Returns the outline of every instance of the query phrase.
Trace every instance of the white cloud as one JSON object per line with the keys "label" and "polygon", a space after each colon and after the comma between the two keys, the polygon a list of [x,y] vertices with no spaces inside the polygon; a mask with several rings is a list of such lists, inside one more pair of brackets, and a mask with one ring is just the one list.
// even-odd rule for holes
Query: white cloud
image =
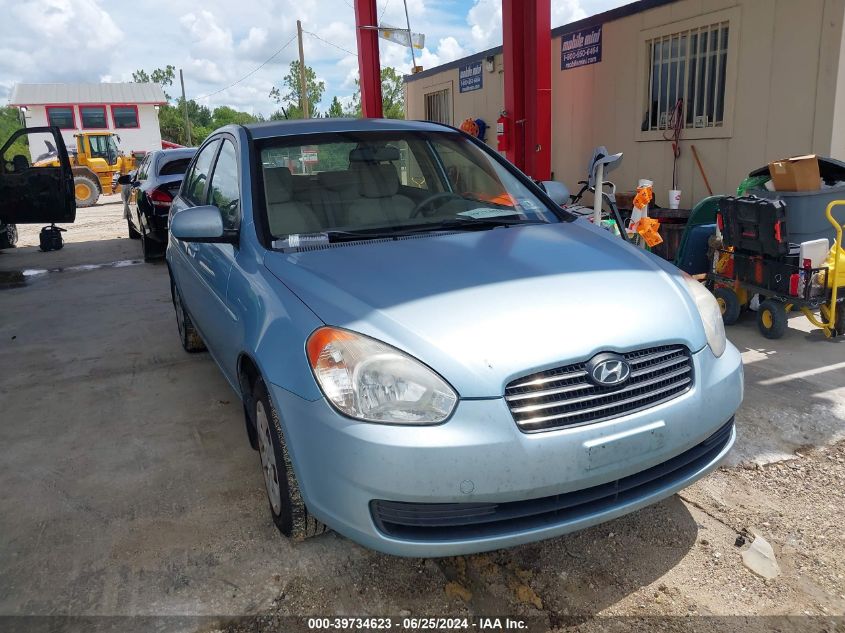
{"label": "white cloud", "polygon": [[[255,70],[295,35],[297,18],[303,21],[306,61],[326,84],[326,93],[318,107],[323,112],[336,94],[346,104],[354,90],[358,69],[353,0],[266,0],[234,3],[230,0],[145,0],[141,5],[113,0],[0,0],[0,97],[7,95],[15,82],[68,82],[127,81],[139,67],[148,71],[170,64],[183,69],[189,98],[218,92],[204,100],[211,107],[223,104],[269,115],[277,106],[268,97],[271,86],[280,86],[291,61],[297,58],[296,40],[260,69]],[[407,0],[412,30],[426,34],[427,49],[416,51],[417,63],[429,68],[501,44],[501,0]],[[552,26],[622,4],[626,0],[552,0]],[[381,66],[393,66],[405,74],[411,70],[411,52],[407,47],[380,41]],[[387,24],[405,26],[405,9],[401,0],[378,0],[379,17]],[[220,89],[249,75],[231,89]],[[178,86],[168,92],[178,93]]]}
{"label": "white cloud", "polygon": [[214,15],[210,11],[202,10],[199,14],[189,13],[182,16],[179,20],[190,39],[190,50],[195,54],[212,56],[222,54],[230,53],[233,47],[233,38],[230,30],[220,27]]}

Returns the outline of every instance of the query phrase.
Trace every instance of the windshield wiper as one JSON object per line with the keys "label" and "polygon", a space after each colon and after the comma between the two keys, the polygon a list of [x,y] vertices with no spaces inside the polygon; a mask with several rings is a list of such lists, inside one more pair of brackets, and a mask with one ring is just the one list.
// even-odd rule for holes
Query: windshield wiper
{"label": "windshield wiper", "polygon": [[476,218],[458,216],[441,221],[391,228],[380,227],[371,229],[339,230],[328,230],[317,233],[297,235],[294,244],[289,243],[289,239],[273,241],[276,248],[294,248],[328,242],[332,243],[384,239],[395,239],[428,232],[486,230],[499,227],[506,227],[518,225],[526,225],[547,224],[543,221],[526,220],[509,217]]}

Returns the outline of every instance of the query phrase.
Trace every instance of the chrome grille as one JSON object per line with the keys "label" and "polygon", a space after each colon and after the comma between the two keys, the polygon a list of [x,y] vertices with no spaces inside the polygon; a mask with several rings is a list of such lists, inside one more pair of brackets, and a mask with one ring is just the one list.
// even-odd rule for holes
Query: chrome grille
{"label": "chrome grille", "polygon": [[519,428],[525,432],[537,432],[607,420],[651,407],[676,397],[689,390],[693,383],[693,367],[690,352],[685,346],[672,345],[657,347],[621,354],[631,366],[630,379],[621,385],[607,386],[595,386],[588,378],[587,364],[590,360],[540,372],[514,380],[506,387],[505,398]]}

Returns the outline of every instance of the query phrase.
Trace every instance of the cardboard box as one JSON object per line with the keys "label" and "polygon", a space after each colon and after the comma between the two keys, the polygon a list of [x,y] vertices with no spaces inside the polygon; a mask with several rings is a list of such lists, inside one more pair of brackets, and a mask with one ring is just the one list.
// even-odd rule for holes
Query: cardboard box
{"label": "cardboard box", "polygon": [[821,188],[821,179],[818,159],[816,155],[807,155],[774,161],[769,164],[769,170],[775,190],[784,192],[817,191]]}

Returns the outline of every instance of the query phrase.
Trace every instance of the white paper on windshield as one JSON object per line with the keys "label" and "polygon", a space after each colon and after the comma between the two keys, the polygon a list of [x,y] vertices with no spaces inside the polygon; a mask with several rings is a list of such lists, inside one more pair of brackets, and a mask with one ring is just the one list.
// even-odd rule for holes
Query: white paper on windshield
{"label": "white paper on windshield", "polygon": [[496,217],[510,216],[519,215],[512,209],[482,208],[477,208],[458,213],[456,215],[470,217],[476,219],[484,219]]}

